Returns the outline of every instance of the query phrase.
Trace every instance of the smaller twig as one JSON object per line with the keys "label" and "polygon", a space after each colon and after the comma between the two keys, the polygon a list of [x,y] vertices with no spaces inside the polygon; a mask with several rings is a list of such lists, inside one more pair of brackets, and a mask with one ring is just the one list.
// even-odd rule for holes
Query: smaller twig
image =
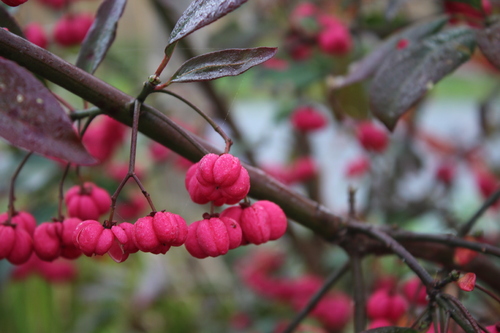
{"label": "smaller twig", "polygon": [[155,92],[168,94],[178,99],[183,102],[195,111],[207,121],[212,127],[223,139],[225,143],[225,148],[224,153],[229,153],[230,148],[233,143],[231,139],[221,128],[218,124],[217,124],[206,114],[204,112],[189,101],[181,96],[177,94],[167,90],[156,90]]}
{"label": "smaller twig", "polygon": [[354,315],[354,329],[355,333],[364,331],[366,327],[366,320],[367,316],[366,311],[366,299],[365,286],[362,269],[361,262],[362,258],[359,253],[355,252],[350,254],[351,268],[352,270],[354,287],[353,289],[355,306]]}
{"label": "smaller twig", "polygon": [[75,111],[74,107],[68,102],[62,98],[62,97],[57,94],[53,92],[51,92],[54,97],[65,107],[72,113]]}
{"label": "smaller twig", "polygon": [[500,189],[494,193],[490,196],[487,199],[479,209],[459,230],[457,235],[460,237],[467,235],[479,218],[487,211],[489,207],[496,203],[500,198]]}
{"label": "smaller twig", "polygon": [[16,214],[14,205],[15,199],[15,182],[19,174],[26,162],[33,153],[34,152],[28,152],[28,153],[22,160],[19,165],[16,169],[11,179],[9,193],[8,214],[7,222],[6,220],[3,225],[12,225],[11,222],[12,217]]}
{"label": "smaller twig", "polygon": [[347,272],[350,266],[350,262],[346,262],[342,267],[332,273],[327,279],[325,283],[313,296],[310,300],[308,304],[298,313],[289,325],[285,329],[282,333],[292,333],[306,316],[309,314],[333,285]]}
{"label": "smaller twig", "polygon": [[89,117],[94,117],[101,114],[104,114],[104,111],[101,109],[96,107],[92,107],[84,110],[76,111],[70,114],[70,117],[73,121],[83,119]]}
{"label": "smaller twig", "polygon": [[354,187],[349,186],[348,192],[349,198],[349,217],[351,218],[355,218],[356,216],[356,210],[355,206],[356,202],[356,196],[355,198],[356,193],[356,189],[352,188]]}
{"label": "smaller twig", "polygon": [[174,43],[169,45],[168,45],[166,49],[165,50],[165,55],[160,64],[155,72],[154,77],[159,78],[159,77],[170,60],[174,50],[177,44],[177,42]]}
{"label": "smaller twig", "polygon": [[69,171],[71,164],[72,163],[68,163],[64,171],[59,185],[58,212],[58,217],[59,221],[63,221],[64,217],[63,218],[62,210],[64,198],[64,192],[63,187],[65,179]]}
{"label": "smaller twig", "polygon": [[[449,294],[442,294],[442,297],[448,300],[455,305],[464,316],[470,324],[474,330],[474,332],[478,333],[482,332],[477,322],[470,313],[459,300],[455,297]],[[461,327],[465,329],[466,328],[461,325]],[[454,312],[452,312],[451,311],[452,317]],[[458,320],[454,317],[455,321],[457,321]]]}
{"label": "smaller twig", "polygon": [[476,282],[475,287],[477,288],[488,295],[489,296],[499,303],[500,303],[500,297],[494,294],[490,291],[483,287],[484,286],[478,285]]}

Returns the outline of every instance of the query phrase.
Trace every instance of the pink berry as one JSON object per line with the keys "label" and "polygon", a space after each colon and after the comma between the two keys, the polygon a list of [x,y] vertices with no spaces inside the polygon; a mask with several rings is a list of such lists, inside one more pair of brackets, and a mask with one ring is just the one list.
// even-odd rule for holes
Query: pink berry
{"label": "pink berry", "polygon": [[39,0],[37,1],[44,5],[45,5],[54,9],[62,9],[65,5],[69,4],[69,3],[74,0]]}
{"label": "pink berry", "polygon": [[371,167],[371,163],[369,159],[364,156],[360,156],[355,159],[349,162],[346,169],[346,176],[350,178],[362,177],[363,176],[369,171]]}
{"label": "pink berry", "polygon": [[166,147],[159,143],[154,141],[153,143],[152,141],[148,147],[150,157],[152,158],[154,162],[159,163],[166,161],[168,157],[172,155],[172,151]]}
{"label": "pink berry", "polygon": [[342,25],[338,25],[336,26],[327,28],[321,31],[318,35],[318,45],[321,51],[327,54],[338,56],[345,55],[351,50],[352,46],[352,42],[350,34],[346,27]]}
{"label": "pink berry", "polygon": [[28,0],[0,0],[4,3],[9,6],[14,7],[18,6],[26,2]]}
{"label": "pink berry", "polygon": [[185,244],[186,248],[191,255],[200,259],[210,256],[211,257],[215,257],[226,254],[231,249],[238,247],[241,242],[241,230],[239,224],[231,218],[225,217],[209,217],[199,221],[195,222],[190,225],[188,229],[188,236]]}
{"label": "pink berry", "polygon": [[61,252],[61,237],[63,226],[60,222],[44,222],[39,225],[35,230],[33,237],[33,242],[34,250],[37,255],[41,260],[46,261],[52,261],[56,259],[60,256]]}
{"label": "pink berry", "polygon": [[476,173],[476,183],[478,187],[483,198],[487,198],[493,194],[494,192],[498,190],[499,186],[499,182],[495,175],[489,171],[487,170],[483,170],[485,171],[480,171]]}
{"label": "pink berry", "polygon": [[297,158],[294,162],[290,167],[288,171],[287,179],[289,183],[293,184],[294,183],[299,183],[307,181],[315,177],[318,173],[318,168],[316,162],[311,156],[307,156]]}
{"label": "pink berry", "polygon": [[425,305],[428,303],[427,298],[427,294],[426,289],[418,278],[415,277],[407,281],[403,285],[402,290],[407,300],[411,303],[415,302],[420,305]]}
{"label": "pink berry", "polygon": [[[11,220],[11,223],[22,228],[28,232],[28,234],[33,235],[34,232],[37,224],[35,218],[29,213],[24,211],[20,211],[14,213]],[[0,224],[6,222],[8,218],[8,214],[9,213],[5,212],[1,214],[0,215]]]}
{"label": "pink berry", "polygon": [[92,156],[96,157],[99,161],[103,162],[110,159],[125,137],[126,131],[126,126],[109,117],[104,115],[99,122],[90,125],[82,139],[83,144]]}
{"label": "pink berry", "polygon": [[271,232],[271,227],[269,221],[269,216],[266,209],[262,206],[257,205],[253,205],[244,209],[243,210],[239,222],[241,227],[244,239],[250,243],[258,245],[266,242],[270,240]]}
{"label": "pink berry", "polygon": [[454,165],[450,163],[444,163],[439,165],[438,169],[436,171],[436,179],[442,183],[446,186],[450,186],[452,183],[455,177],[456,170]]}
{"label": "pink berry", "polygon": [[270,201],[264,200],[254,202],[254,206],[259,206],[264,208],[268,215],[268,219],[270,228],[270,236],[269,240],[276,240],[282,237],[286,231],[287,227],[287,218],[285,214],[281,208],[276,204]]}
{"label": "pink berry", "polygon": [[97,220],[85,220],[76,227],[73,237],[74,244],[87,256],[98,255],[103,255],[108,252],[112,245],[115,237],[110,229],[105,229]]}
{"label": "pink berry", "polygon": [[241,165],[239,159],[229,154],[215,155],[217,154],[207,154],[196,164],[187,171],[185,184],[191,198],[195,203],[204,204],[212,201],[216,206],[220,206],[224,204],[234,204],[239,202],[248,194],[250,187],[250,181],[248,173],[245,168]]}
{"label": "pink berry", "polygon": [[409,44],[409,41],[410,40],[402,38],[404,39],[401,39],[397,42],[396,47],[399,50],[405,49]]}
{"label": "pink berry", "polygon": [[[316,318],[330,331],[338,331],[342,330],[352,317],[352,301],[349,296],[339,292],[336,292],[335,294],[327,296],[319,302],[311,314]],[[335,308],[335,312],[331,310]]]}
{"label": "pink berry", "polygon": [[319,111],[315,108],[311,106],[302,106],[295,109],[291,115],[291,123],[295,129],[301,132],[308,132],[317,130],[323,128],[327,125],[327,118]]}
{"label": "pink berry", "polygon": [[78,247],[76,247],[73,241],[73,235],[77,227],[82,221],[77,218],[66,218],[62,223],[62,231],[60,235],[61,239],[61,257],[68,259],[75,259],[81,256],[82,252]]}
{"label": "pink berry", "polygon": [[55,24],[54,31],[54,40],[60,45],[66,47],[77,45],[81,43],[84,39],[94,20],[93,16],[89,14],[85,13],[79,13],[77,14],[65,15]]}
{"label": "pink berry", "polygon": [[0,242],[0,260],[6,258],[11,263],[15,265],[19,265],[28,261],[33,252],[33,243],[32,236],[24,229],[0,224],[0,238],[3,242]]}
{"label": "pink berry", "polygon": [[154,253],[156,252],[163,253],[167,246],[179,246],[185,243],[188,234],[186,222],[181,216],[167,212],[157,212],[152,216],[148,216],[138,219],[135,225],[135,241],[137,246],[141,251]]}
{"label": "pink berry", "polygon": [[381,153],[387,149],[388,143],[388,137],[386,132],[382,129],[374,124],[370,122],[364,122],[359,124],[357,130],[357,137],[359,142],[366,150]]}
{"label": "pink berry", "polygon": [[38,23],[33,22],[33,23],[28,24],[24,29],[24,36],[25,34],[27,40],[36,45],[42,48],[46,48],[48,43],[47,37],[45,32],[42,26]]}
{"label": "pink berry", "polygon": [[111,205],[111,199],[109,194],[103,189],[90,182],[85,182],[82,186],[78,185],[74,186],[67,191],[65,197],[65,202],[68,209],[68,215],[72,217],[76,217],[82,220],[95,220],[108,211]]}
{"label": "pink berry", "polygon": [[384,288],[373,293],[369,298],[367,302],[367,312],[368,316],[372,319],[385,319],[390,321],[395,322],[402,317],[408,308],[408,303],[400,294],[392,293]]}

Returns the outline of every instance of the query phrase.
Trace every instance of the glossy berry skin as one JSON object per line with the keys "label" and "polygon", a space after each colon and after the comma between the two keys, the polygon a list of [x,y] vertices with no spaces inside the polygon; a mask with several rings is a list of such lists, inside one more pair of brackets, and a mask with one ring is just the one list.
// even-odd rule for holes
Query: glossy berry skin
{"label": "glossy berry skin", "polygon": [[82,139],[83,144],[90,154],[102,162],[109,160],[124,140],[126,133],[126,127],[122,124],[110,117],[106,116],[101,116],[99,122],[90,125]]}
{"label": "glossy berry skin", "polygon": [[81,44],[93,22],[94,19],[92,15],[84,13],[77,13],[79,14],[64,15],[55,25],[53,35],[56,42],[60,45],[64,47],[68,47]]}
{"label": "glossy berry skin", "polygon": [[[28,234],[33,235],[34,232],[37,224],[35,218],[29,213],[24,211],[20,211],[14,213],[11,220],[11,223],[17,226],[22,228],[28,232]],[[8,218],[8,214],[9,213],[5,212],[1,214],[0,215],[0,223],[6,222]]]}
{"label": "glossy berry skin", "polygon": [[375,152],[380,153],[385,151],[387,147],[389,142],[387,133],[382,129],[374,124],[370,122],[364,122],[358,125],[357,132],[357,137],[359,142],[364,149]]}
{"label": "glossy berry skin", "polygon": [[400,295],[395,293],[391,294],[388,290],[384,289],[380,289],[382,290],[375,291],[369,298],[367,302],[367,312],[368,316],[372,319],[384,319],[388,320],[392,322],[397,322],[406,312],[408,308],[408,302]]}
{"label": "glossy berry skin", "polygon": [[76,247],[73,241],[73,235],[77,227],[77,226],[83,221],[77,218],[66,218],[62,223],[62,230],[60,234],[61,242],[61,252],[60,254],[62,258],[69,259],[71,260],[80,257],[82,253],[80,249]]}
{"label": "glossy berry skin", "polygon": [[46,261],[52,261],[58,258],[61,254],[61,236],[63,227],[62,223],[56,222],[44,222],[39,225],[36,229],[33,236],[33,240],[34,250],[36,254],[41,260]]}
{"label": "glossy berry skin", "polygon": [[32,236],[25,230],[23,228],[8,226],[0,224],[0,239],[2,240],[0,243],[0,260],[7,259],[11,263],[15,265],[19,265],[28,261],[33,251],[33,245]]}
{"label": "glossy berry skin", "polygon": [[317,130],[324,128],[327,124],[327,120],[326,116],[315,108],[311,106],[302,106],[295,109],[292,113],[290,118],[292,125],[297,131],[302,132],[309,132]]}
{"label": "glossy berry skin", "polygon": [[270,201],[265,200],[261,200],[254,203],[254,206],[261,207],[265,210],[268,215],[268,221],[270,228],[270,236],[269,240],[276,240],[282,237],[286,231],[287,227],[287,218],[285,214],[281,208],[276,204]]}
{"label": "glossy berry skin", "polygon": [[227,217],[211,217],[191,224],[188,229],[188,235],[185,243],[185,247],[192,256],[200,259],[208,257],[215,257],[226,254],[228,250],[236,248],[241,244],[242,234],[241,229],[238,223],[232,219]]}
{"label": "glossy berry skin", "polygon": [[157,212],[152,216],[148,216],[138,219],[135,224],[134,237],[137,246],[142,252],[163,253],[167,246],[181,246],[186,240],[186,238],[188,233],[186,221],[179,215],[168,212]]}
{"label": "glossy berry skin", "polygon": [[43,28],[39,23],[34,22],[27,25],[26,26],[23,30],[24,34],[25,35],[27,40],[36,45],[42,48],[46,48],[48,43],[47,37],[45,32]]}
{"label": "glossy berry skin", "polygon": [[242,200],[248,193],[250,188],[250,179],[247,171],[240,163],[239,159],[229,154],[215,155],[217,154],[207,154],[197,163],[190,167],[186,175],[185,184],[192,200],[196,203],[201,204],[205,204],[212,201],[215,206],[220,206],[224,204],[235,204]]}
{"label": "glossy berry skin", "polygon": [[70,188],[65,195],[65,201],[68,211],[68,215],[72,217],[76,217],[82,220],[95,220],[108,211],[111,205],[111,198],[107,191],[90,182],[85,182],[83,186],[77,185]]}
{"label": "glossy berry skin", "polygon": [[78,225],[73,234],[73,242],[82,252],[85,256],[99,255],[103,255],[108,252],[112,245],[115,237],[110,229],[105,229],[97,220],[85,220]]}
{"label": "glossy berry skin", "polygon": [[14,7],[18,6],[28,1],[26,0],[2,0],[2,2],[9,6]]}

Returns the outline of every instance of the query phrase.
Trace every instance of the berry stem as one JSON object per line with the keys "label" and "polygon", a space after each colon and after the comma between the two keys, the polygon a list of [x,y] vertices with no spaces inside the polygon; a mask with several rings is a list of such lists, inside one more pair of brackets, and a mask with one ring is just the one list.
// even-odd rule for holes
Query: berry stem
{"label": "berry stem", "polygon": [[72,163],[68,163],[63,173],[59,186],[59,193],[58,212],[58,220],[62,222],[64,218],[62,212],[63,203],[64,197],[64,192],[63,187],[65,179],[69,171],[71,164]]}
{"label": "berry stem", "polygon": [[346,262],[342,267],[332,273],[327,279],[325,283],[312,297],[306,306],[299,312],[288,326],[283,331],[283,333],[292,333],[306,316],[310,313],[323,297],[336,282],[348,271],[350,267],[350,263]]}
{"label": "berry stem", "polygon": [[493,293],[482,286],[476,283],[475,286],[475,287],[483,292],[492,298],[499,303],[500,303],[500,297],[494,294]]}
{"label": "berry stem", "polygon": [[33,153],[34,152],[29,152],[22,160],[19,165],[16,169],[11,179],[9,192],[8,213],[8,218],[4,225],[11,225],[11,220],[12,218],[15,214],[15,209],[14,205],[15,199],[15,181],[23,167],[29,158]]}
{"label": "berry stem", "polygon": [[112,201],[110,215],[106,225],[108,228],[112,226],[115,208],[116,208],[116,202],[119,195],[129,178],[133,178],[137,185],[138,185],[149,204],[151,208],[153,213],[156,213],[156,210],[152,201],[149,193],[147,192],[137,176],[135,172],[135,167],[137,146],[137,142],[139,121],[142,103],[139,99],[134,100],[133,115],[133,119],[131,140],[128,172],[119,185],[111,198]]}
{"label": "berry stem", "polygon": [[178,99],[183,102],[195,111],[207,121],[212,127],[223,139],[225,143],[225,148],[224,153],[228,154],[233,143],[230,137],[223,131],[219,125],[200,109],[190,102],[181,96],[177,94],[167,90],[155,90],[155,92],[168,94]]}
{"label": "berry stem", "polygon": [[104,111],[101,109],[96,107],[92,107],[87,109],[76,111],[70,114],[70,116],[73,121],[83,119],[89,117],[94,117],[101,114],[104,114]]}
{"label": "berry stem", "polygon": [[466,333],[480,333],[481,331],[476,320],[472,316],[468,311],[461,303],[457,298],[451,295],[442,293],[436,297],[436,301],[438,302],[440,306],[448,310],[452,318],[456,321],[459,326],[463,328]]}

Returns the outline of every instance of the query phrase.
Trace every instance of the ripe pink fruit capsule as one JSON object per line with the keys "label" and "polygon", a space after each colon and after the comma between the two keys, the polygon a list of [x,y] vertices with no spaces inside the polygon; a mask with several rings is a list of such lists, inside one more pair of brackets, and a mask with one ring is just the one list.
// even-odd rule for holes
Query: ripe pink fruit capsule
{"label": "ripe pink fruit capsule", "polygon": [[103,255],[108,252],[112,245],[114,240],[114,236],[110,229],[105,229],[98,221],[92,220],[86,220],[79,224],[75,230],[73,238],[74,243],[86,256],[99,255]]}
{"label": "ripe pink fruit capsule", "polygon": [[363,122],[358,125],[357,132],[357,137],[359,142],[365,149],[369,151],[373,151],[379,153],[385,151],[388,145],[388,137],[386,132],[382,129],[374,124],[370,122]]}
{"label": "ripe pink fruit capsule", "polygon": [[47,37],[45,32],[43,28],[39,23],[34,22],[27,25],[26,26],[23,31],[25,36],[27,40],[36,45],[42,48],[46,48],[48,43]]}
{"label": "ripe pink fruit capsule", "polygon": [[9,6],[14,7],[18,6],[26,2],[28,0],[2,0],[2,2]]}
{"label": "ripe pink fruit capsule", "polygon": [[391,294],[389,290],[383,289],[375,292],[370,296],[367,302],[367,312],[368,316],[372,319],[385,319],[393,322],[397,322],[408,309],[408,303],[401,295],[394,293]]}
{"label": "ripe pink fruit capsule", "polygon": [[227,217],[208,217],[203,220],[192,223],[188,229],[188,236],[185,243],[186,248],[192,256],[200,259],[205,258],[208,256],[215,257],[226,254],[228,250],[238,247],[241,243],[242,236],[241,229],[238,223],[232,219]]}
{"label": "ripe pink fruit capsule", "polygon": [[271,232],[271,227],[269,223],[269,216],[266,210],[263,206],[253,205],[249,207],[244,209],[241,215],[239,222],[242,230],[243,236],[248,242],[258,245],[266,242],[270,240]]}
{"label": "ripe pink fruit capsule", "polygon": [[65,200],[68,210],[68,214],[72,217],[76,217],[82,220],[95,220],[108,211],[111,205],[111,199],[109,194],[103,189],[90,182],[85,182],[83,186],[77,185],[70,188],[66,193]]}
{"label": "ripe pink fruit capsule", "polygon": [[[37,224],[35,218],[30,213],[23,211],[18,211],[20,212],[15,212],[13,216],[12,215],[11,223],[18,226],[22,228],[28,232],[28,234],[33,235],[34,232]],[[5,212],[1,214],[0,215],[0,224],[6,222],[8,218],[8,214],[9,213]]]}
{"label": "ripe pink fruit capsule", "polygon": [[137,247],[142,251],[156,253],[166,253],[171,246],[179,246],[184,244],[188,233],[186,222],[181,216],[168,212],[157,212],[152,216],[148,216],[138,219],[135,225],[135,230],[134,237]]}
{"label": "ripe pink fruit capsule", "polygon": [[33,245],[32,236],[22,228],[15,228],[11,226],[1,225],[0,223],[0,239],[2,240],[0,243],[0,260],[5,258],[11,263],[15,265],[19,265],[28,261],[33,251]]}
{"label": "ripe pink fruit capsule", "polygon": [[60,222],[44,222],[39,225],[35,230],[33,237],[34,250],[37,255],[41,260],[48,261],[52,261],[56,259],[60,256],[61,252],[61,237],[63,226]]}
{"label": "ripe pink fruit capsule", "polygon": [[276,204],[270,201],[264,200],[255,202],[253,206],[258,206],[263,208],[267,212],[270,229],[270,236],[269,240],[276,240],[282,237],[286,231],[287,227],[287,218],[285,214],[281,208]]}
{"label": "ripe pink fruit capsule", "polygon": [[297,131],[302,132],[309,132],[317,130],[323,128],[327,125],[327,119],[324,114],[319,111],[315,108],[311,106],[300,106],[293,111],[290,119],[293,126]]}
{"label": "ripe pink fruit capsule", "polygon": [[245,168],[241,165],[239,159],[229,154],[215,155],[217,154],[207,154],[196,164],[187,171],[185,184],[191,198],[195,203],[204,204],[213,201],[214,205],[219,206],[226,204],[236,204],[248,194],[250,187],[250,181],[248,173]]}
{"label": "ripe pink fruit capsule", "polygon": [[88,31],[92,24],[94,19],[92,15],[84,13],[75,13],[77,14],[64,15],[56,24],[54,30],[54,40],[60,45],[66,47],[77,45],[81,43],[84,39]]}
{"label": "ripe pink fruit capsule", "polygon": [[351,50],[352,46],[352,42],[350,34],[346,27],[340,24],[335,26],[327,28],[321,31],[318,35],[318,44],[321,51],[327,54],[338,56],[345,55]]}
{"label": "ripe pink fruit capsule", "polygon": [[76,247],[73,241],[73,235],[77,226],[83,221],[77,218],[66,218],[62,223],[62,231],[60,235],[61,239],[61,257],[68,259],[75,259],[81,256],[82,252],[78,247]]}
{"label": "ripe pink fruit capsule", "polygon": [[102,162],[111,158],[116,150],[120,145],[125,137],[126,131],[126,126],[109,117],[104,115],[98,123],[93,123],[90,125],[82,139],[84,145],[91,155],[95,157]]}
{"label": "ripe pink fruit capsule", "polygon": [[426,289],[418,278],[415,277],[405,282],[402,289],[405,296],[409,303],[414,302],[420,305],[425,305],[428,303],[427,298],[427,294]]}

